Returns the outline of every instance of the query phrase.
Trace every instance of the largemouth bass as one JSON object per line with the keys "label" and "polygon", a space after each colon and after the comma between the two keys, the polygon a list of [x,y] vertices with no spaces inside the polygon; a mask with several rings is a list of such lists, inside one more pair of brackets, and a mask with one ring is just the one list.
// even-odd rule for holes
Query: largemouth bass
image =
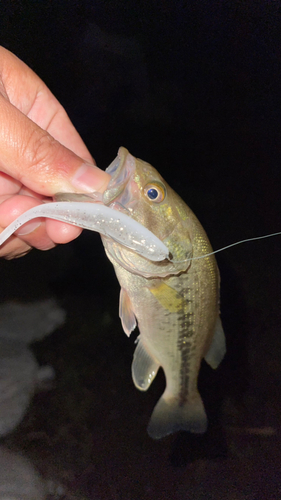
{"label": "largemouth bass", "polygon": [[[180,430],[184,430],[196,433],[204,433],[207,427],[207,419],[202,400],[198,392],[197,381],[202,359],[203,357],[213,369],[218,366],[225,354],[225,339],[219,315],[219,273],[214,255],[195,260],[213,251],[205,232],[195,215],[179,196],[171,189],[155,169],[150,164],[135,158],[124,148],[120,148],[117,157],[107,169],[111,179],[102,199],[104,204],[131,217],[153,232],[164,244],[170,252],[169,258],[159,262],[151,261],[108,236],[101,235],[107,256],[113,265],[121,287],[119,313],[124,331],[129,336],[137,325],[140,331],[132,365],[132,377],[137,388],[143,391],[147,390],[155,377],[159,368],[163,368],[166,379],[166,389],[154,409],[148,427],[148,432],[151,437],[157,439]],[[80,199],[78,194],[67,194],[61,198],[75,201]]]}
{"label": "largemouth bass", "polygon": [[132,366],[132,377],[137,388],[143,391],[147,390],[155,377],[160,366],[164,369],[166,380],[166,389],[154,409],[147,431],[151,437],[157,439],[180,430],[201,433],[205,432],[207,425],[207,419],[203,404],[197,388],[197,380],[202,357],[214,368],[218,366],[225,354],[225,339],[219,315],[219,273],[214,255],[196,260],[189,260],[212,252],[208,237],[195,215],[183,201],[168,185],[154,168],[146,162],[136,159],[124,148],[120,148],[117,158],[106,171],[111,174],[112,178],[103,196],[104,203],[127,208],[133,218],[152,231],[169,249],[172,261],[152,262],[120,245],[108,237],[101,236],[106,253],[113,265],[121,287],[119,312],[124,330],[128,336],[138,324],[140,334],[138,338]]}

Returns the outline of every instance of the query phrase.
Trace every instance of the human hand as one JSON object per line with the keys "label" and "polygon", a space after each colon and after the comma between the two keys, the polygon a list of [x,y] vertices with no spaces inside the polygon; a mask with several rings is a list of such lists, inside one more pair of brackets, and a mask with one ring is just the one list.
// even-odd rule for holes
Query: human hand
{"label": "human hand", "polygon": [[[104,191],[111,176],[96,167],[90,154],[78,133],[73,126],[64,109],[46,86],[34,72],[13,54],[0,46],[0,232],[23,212],[48,200],[57,192],[83,192]],[[36,219],[21,227],[0,249],[0,256],[9,259],[24,255],[33,247],[46,251],[59,243],[66,243],[77,237],[81,233],[81,229],[71,225],[49,219]]]}

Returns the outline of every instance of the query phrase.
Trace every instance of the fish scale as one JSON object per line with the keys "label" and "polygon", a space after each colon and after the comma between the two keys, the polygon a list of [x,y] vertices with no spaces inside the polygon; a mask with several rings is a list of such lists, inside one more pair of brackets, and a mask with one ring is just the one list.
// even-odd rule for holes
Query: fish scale
{"label": "fish scale", "polygon": [[[136,317],[140,333],[132,367],[134,384],[141,390],[146,390],[156,375],[159,365],[163,368],[166,379],[166,388],[154,410],[149,424],[148,431],[152,438],[160,438],[178,430],[188,430],[192,432],[202,432],[206,430],[207,420],[202,401],[197,389],[197,381],[201,360],[205,356],[210,365],[216,368],[225,353],[224,335],[219,318],[219,274],[214,256],[190,262],[188,259],[202,255],[211,251],[210,243],[202,227],[190,209],[165,182],[155,169],[148,164],[134,158],[122,147],[118,154],[118,167],[113,174],[112,185],[118,185],[119,193],[115,200],[108,192],[106,196],[110,199],[119,202],[118,196],[122,197],[121,185],[123,181],[132,217],[149,229],[167,246],[172,256],[172,262],[152,263],[106,238],[102,237],[106,252],[114,267],[122,289],[120,309],[121,318],[124,329],[128,335],[136,324],[131,317]],[[156,192],[157,203],[148,199],[146,186],[153,187],[153,196]]]}
{"label": "fish scale", "polygon": [[181,358],[180,375],[179,403],[179,406],[183,406],[187,400],[189,391],[190,373],[190,359],[192,344],[191,340],[194,334],[194,313],[185,311],[185,305],[191,302],[184,298],[188,296],[189,289],[185,287],[182,291],[183,297],[183,314],[179,316],[179,322],[180,326],[178,332],[178,338],[177,347],[180,353]]}
{"label": "fish scale", "polygon": [[[107,169],[112,179],[99,202],[103,204],[102,209],[116,209],[129,216],[128,228],[134,229],[132,222],[138,223],[152,234],[157,242],[157,258],[152,259],[146,252],[138,252],[140,231],[135,231],[133,238],[128,230],[125,240],[103,230],[101,235],[106,254],[113,265],[121,287],[119,313],[124,331],[129,336],[137,325],[140,331],[132,365],[132,376],[137,389],[147,390],[155,377],[160,366],[165,370],[166,388],[153,411],[147,431],[151,437],[157,439],[177,431],[206,432],[207,419],[202,401],[197,388],[197,381],[202,357],[215,369],[225,355],[225,339],[219,316],[219,274],[210,243],[202,226],[191,210],[163,179],[156,169],[147,163],[135,158],[124,148],[120,148],[117,157]],[[67,200],[79,202],[81,195],[67,193]],[[83,195],[83,201],[95,203],[91,196]],[[166,252],[163,258],[158,258],[160,246]],[[144,250],[148,247],[145,239]],[[130,244],[125,244],[130,236]]]}
{"label": "fish scale", "polygon": [[[147,390],[155,377],[160,366],[164,369],[166,381],[165,391],[154,409],[147,431],[151,437],[157,439],[177,431],[204,432],[207,426],[207,419],[202,401],[197,388],[197,382],[201,361],[203,356],[213,368],[217,367],[225,353],[225,340],[219,316],[219,273],[214,255],[198,260],[189,261],[193,257],[197,257],[210,253],[212,249],[205,232],[195,215],[183,201],[165,182],[156,170],[146,162],[136,159],[121,147],[118,154],[118,167],[114,170],[111,182],[114,190],[117,185],[119,191],[110,192],[110,185],[103,198],[118,203],[126,201],[131,217],[153,232],[167,247],[172,259],[155,263],[118,244],[108,237],[102,237],[106,253],[113,265],[121,287],[120,302],[120,316],[124,330],[128,336],[137,324],[140,332],[132,366],[133,381],[138,389]],[[149,191],[152,187],[152,199],[149,199]]]}

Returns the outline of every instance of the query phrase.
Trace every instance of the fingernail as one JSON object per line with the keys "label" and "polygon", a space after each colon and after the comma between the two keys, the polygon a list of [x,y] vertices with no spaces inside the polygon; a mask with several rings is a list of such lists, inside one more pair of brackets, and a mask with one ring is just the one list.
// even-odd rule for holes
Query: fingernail
{"label": "fingernail", "polygon": [[74,187],[82,191],[89,192],[98,191],[103,192],[105,189],[110,179],[110,175],[100,169],[94,165],[88,163],[84,163],[76,172],[71,182]]}
{"label": "fingernail", "polygon": [[41,221],[39,222],[34,221],[30,221],[25,224],[16,232],[17,236],[22,236],[27,235],[34,231],[41,225]]}

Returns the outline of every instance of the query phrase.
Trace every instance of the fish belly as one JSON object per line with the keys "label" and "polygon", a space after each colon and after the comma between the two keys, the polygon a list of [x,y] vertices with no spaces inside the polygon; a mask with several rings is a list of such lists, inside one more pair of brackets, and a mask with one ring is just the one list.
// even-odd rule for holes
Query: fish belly
{"label": "fish belly", "polygon": [[186,430],[192,432],[205,432],[207,425],[207,419],[202,401],[197,389],[197,380],[201,362],[209,347],[214,331],[216,318],[218,311],[217,288],[200,276],[195,265],[192,271],[177,277],[171,277],[163,280],[155,279],[150,280],[131,274],[124,279],[124,274],[122,269],[122,277],[118,277],[122,287],[131,290],[130,297],[133,309],[138,321],[140,334],[132,366],[132,374],[135,385],[141,390],[147,390],[156,375],[159,365],[163,368],[166,379],[166,389],[155,408],[152,415],[148,430],[151,437],[159,438],[179,430]]}

